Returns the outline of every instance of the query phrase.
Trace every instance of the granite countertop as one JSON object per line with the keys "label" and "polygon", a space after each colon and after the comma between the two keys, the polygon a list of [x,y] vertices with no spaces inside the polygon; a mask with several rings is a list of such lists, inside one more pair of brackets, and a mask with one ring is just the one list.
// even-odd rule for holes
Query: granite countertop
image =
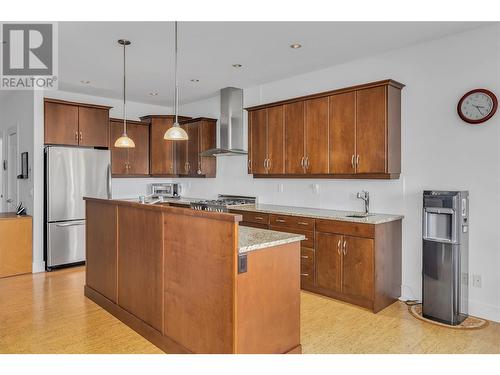
{"label": "granite countertop", "polygon": [[232,206],[231,209],[243,211],[257,212],[295,216],[307,217],[319,219],[336,220],[359,223],[374,224],[380,224],[402,219],[405,216],[399,215],[370,213],[368,217],[359,218],[347,217],[347,215],[362,214],[360,212],[311,208],[261,204],[256,204],[254,205],[246,205]]}
{"label": "granite countertop", "polygon": [[290,243],[300,241],[305,239],[305,236],[296,234],[281,232],[270,230],[249,227],[239,226],[239,252],[240,254],[252,251],[266,248]]}

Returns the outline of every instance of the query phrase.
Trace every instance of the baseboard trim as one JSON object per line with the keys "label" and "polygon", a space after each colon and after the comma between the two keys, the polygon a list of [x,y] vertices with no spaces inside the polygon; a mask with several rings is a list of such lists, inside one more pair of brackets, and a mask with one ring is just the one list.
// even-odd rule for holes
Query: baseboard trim
{"label": "baseboard trim", "polygon": [[469,313],[470,315],[497,322],[500,322],[500,307],[475,300],[469,300]]}
{"label": "baseboard trim", "polygon": [[45,262],[41,261],[43,262],[33,262],[32,265],[32,273],[36,273],[45,272]]}

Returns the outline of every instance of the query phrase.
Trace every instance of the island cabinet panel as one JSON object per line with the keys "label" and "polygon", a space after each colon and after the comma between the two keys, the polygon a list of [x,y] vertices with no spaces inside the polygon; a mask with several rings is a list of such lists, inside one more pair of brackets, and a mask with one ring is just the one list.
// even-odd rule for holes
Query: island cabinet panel
{"label": "island cabinet panel", "polygon": [[356,123],[355,110],[356,92],[354,91],[330,96],[329,122],[329,140],[330,172],[336,174],[351,174],[355,173],[355,158],[356,152],[355,147]]}
{"label": "island cabinet panel", "polygon": [[329,101],[328,97],[322,97],[305,101],[305,162],[304,160],[306,174],[329,174],[328,136],[329,108]]}
{"label": "island cabinet panel", "polygon": [[[281,101],[247,108],[249,115],[249,133],[251,160],[248,171],[256,177],[293,177],[386,179],[398,178],[401,171],[401,91],[404,85],[392,80],[385,80]],[[283,107],[284,140],[284,172],[279,168],[275,170],[269,166],[269,149],[271,142],[269,133],[265,131],[264,123],[271,124],[270,112]],[[279,143],[279,139],[273,135],[272,140]]]}
{"label": "island cabinet panel", "polygon": [[356,122],[356,141],[357,159],[356,161],[358,173],[386,173],[387,149],[387,133],[386,120],[387,108],[386,104],[387,86],[381,86],[357,91]]}
{"label": "island cabinet panel", "polygon": [[116,206],[94,202],[87,202],[86,209],[86,284],[96,291],[115,303],[117,302],[117,261],[118,257],[117,238],[117,214],[118,210]]}
{"label": "island cabinet panel", "polygon": [[119,119],[110,119],[111,159],[111,164],[113,177],[149,176],[149,124],[136,121],[127,120],[127,133],[135,144],[135,148],[120,148],[114,147],[114,143],[117,138],[123,134],[123,120]]}
{"label": "island cabinet panel", "polygon": [[[169,270],[164,275],[164,334],[194,353],[230,353],[234,352],[233,331],[234,323],[233,282],[236,259],[234,249],[237,236],[235,222],[214,220],[183,214],[184,209],[178,209],[178,213],[164,213],[165,240],[164,267]],[[199,240],[206,237],[206,241]]]}
{"label": "island cabinet panel", "polygon": [[[291,351],[300,344],[300,332],[296,329],[300,324],[300,266],[299,255],[300,247],[298,243],[292,243],[254,252],[248,254],[247,266],[248,272],[238,274],[236,284],[236,292],[238,296],[236,307],[238,334],[236,344],[236,352],[249,354],[270,353],[286,353]],[[262,319],[248,319],[254,315],[260,315]],[[262,335],[265,331],[265,337],[264,341]]]}
{"label": "island cabinet panel", "polygon": [[216,160],[215,156],[201,156],[200,153],[216,147],[216,126],[217,120],[208,118],[196,118],[184,121],[181,125],[188,135],[188,141],[177,141],[175,145],[176,155],[177,174],[182,177],[216,177]]}
{"label": "island cabinet panel", "polygon": [[11,213],[0,213],[0,278],[29,273],[32,273],[32,217],[26,215],[22,216],[18,216],[13,212]]}
{"label": "island cabinet panel", "polygon": [[[164,138],[164,133],[174,124],[174,116],[170,115],[150,115],[139,118],[144,122],[148,123],[150,126],[150,174],[154,176],[173,176],[176,174],[175,147],[174,141],[166,140]],[[179,116],[179,121],[183,121],[189,119],[189,117]]]}
{"label": "island cabinet panel", "polygon": [[304,101],[297,102],[284,105],[285,125],[285,174],[305,174],[305,147],[304,143],[305,133],[304,121],[305,109]]}
{"label": "island cabinet panel", "polygon": [[163,332],[163,290],[162,286],[163,276],[163,226],[162,213],[138,208],[121,206],[118,211],[118,303],[121,307],[159,331]]}
{"label": "island cabinet panel", "polygon": [[109,147],[109,111],[110,107],[92,104],[71,102],[56,99],[44,98],[44,144],[66,145],[107,148]]}
{"label": "island cabinet panel", "polygon": [[341,292],[342,288],[342,258],[341,254],[342,236],[333,234],[323,233],[318,233],[316,241],[316,282],[319,287],[328,289],[337,292]]}

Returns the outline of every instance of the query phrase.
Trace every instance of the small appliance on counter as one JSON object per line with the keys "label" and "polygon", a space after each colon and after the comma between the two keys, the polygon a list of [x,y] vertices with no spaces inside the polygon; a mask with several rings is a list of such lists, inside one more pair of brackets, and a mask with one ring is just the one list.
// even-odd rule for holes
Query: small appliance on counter
{"label": "small appliance on counter", "polygon": [[177,183],[154,183],[149,185],[150,192],[150,196],[154,198],[180,198],[181,189],[181,185]]}
{"label": "small appliance on counter", "polygon": [[469,200],[467,191],[424,191],[423,196],[423,259],[422,282],[422,312],[424,317],[433,320],[452,325],[459,325],[468,315],[468,251],[469,217]]}

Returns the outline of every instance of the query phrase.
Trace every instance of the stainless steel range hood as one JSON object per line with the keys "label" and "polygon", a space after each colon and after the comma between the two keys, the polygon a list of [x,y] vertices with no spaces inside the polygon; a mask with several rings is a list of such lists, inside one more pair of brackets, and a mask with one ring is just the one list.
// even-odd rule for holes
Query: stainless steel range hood
{"label": "stainless steel range hood", "polygon": [[218,144],[217,148],[208,150],[199,154],[202,156],[228,156],[247,155],[244,142],[243,115],[243,90],[238,88],[228,87],[220,90],[221,111],[217,129],[217,133]]}

